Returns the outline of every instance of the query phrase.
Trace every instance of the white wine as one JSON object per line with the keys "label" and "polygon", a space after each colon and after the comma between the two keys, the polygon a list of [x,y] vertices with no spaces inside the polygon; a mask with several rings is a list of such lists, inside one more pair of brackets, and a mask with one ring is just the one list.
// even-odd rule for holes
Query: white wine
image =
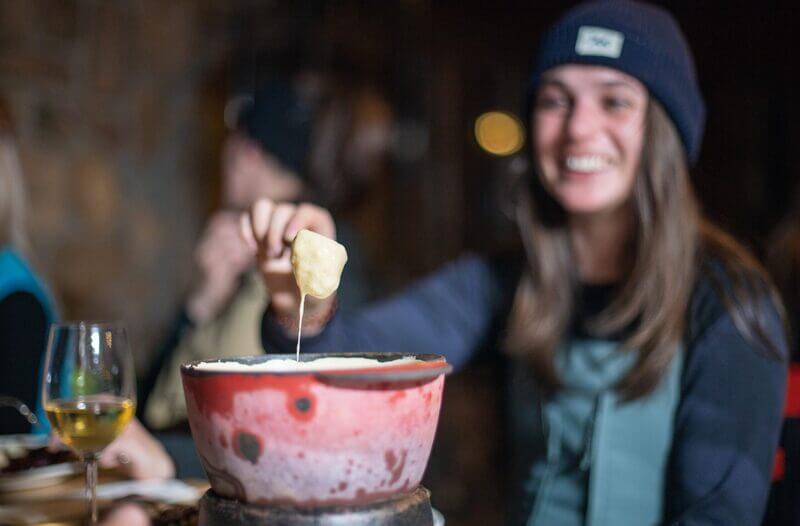
{"label": "white wine", "polygon": [[133,416],[135,408],[134,402],[130,399],[105,395],[83,397],[77,400],[55,400],[46,404],[45,410],[54,430],[64,443],[84,455],[93,455],[98,453],[114,440],[124,429]]}

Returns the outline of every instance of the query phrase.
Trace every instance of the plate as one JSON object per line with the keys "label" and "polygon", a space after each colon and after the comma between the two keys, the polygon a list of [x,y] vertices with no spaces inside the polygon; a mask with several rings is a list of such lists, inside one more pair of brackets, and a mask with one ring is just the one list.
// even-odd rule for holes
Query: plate
{"label": "plate", "polygon": [[[83,471],[83,465],[79,462],[63,462],[56,464],[33,468],[22,471],[0,474],[0,492],[10,492],[36,489],[57,484]],[[8,435],[0,436],[0,450],[16,447],[31,449],[46,446],[48,439],[47,435]]]}
{"label": "plate", "polygon": [[77,474],[82,472],[83,468],[82,464],[78,462],[64,463],[30,469],[13,473],[0,475],[0,492],[10,492],[36,489],[54,485],[68,479]]}
{"label": "plate", "polygon": [[10,434],[8,435],[0,435],[0,449],[5,449],[14,446],[22,447],[30,449],[47,445],[49,439],[48,435],[36,434]]}

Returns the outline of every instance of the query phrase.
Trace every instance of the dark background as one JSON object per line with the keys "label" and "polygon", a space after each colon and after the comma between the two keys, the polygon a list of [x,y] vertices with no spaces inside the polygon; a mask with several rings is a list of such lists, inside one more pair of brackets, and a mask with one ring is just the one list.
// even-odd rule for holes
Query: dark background
{"label": "dark background", "polygon": [[[66,318],[124,318],[131,327],[140,369],[144,369],[192,280],[192,247],[209,212],[217,204],[220,143],[225,133],[221,113],[230,91],[253,82],[274,57],[295,49],[298,59],[345,72],[381,90],[394,110],[393,148],[387,163],[385,203],[371,212],[380,227],[374,265],[389,293],[466,250],[488,251],[514,241],[514,230],[501,210],[516,161],[484,154],[473,139],[472,125],[479,113],[495,109],[516,112],[520,107],[527,71],[541,30],[572,2],[437,2],[418,0],[371,2],[230,1],[4,0],[0,3],[0,90],[13,104],[31,201],[30,225],[40,268],[53,285]],[[707,134],[693,179],[707,214],[761,255],[770,232],[794,200],[797,170],[792,158],[800,145],[796,88],[797,10],[790,2],[662,2],[679,20],[692,47],[708,109]],[[502,506],[502,448],[495,430],[503,427],[498,364],[486,361],[450,378],[442,421],[426,483],[452,525],[498,524]]]}

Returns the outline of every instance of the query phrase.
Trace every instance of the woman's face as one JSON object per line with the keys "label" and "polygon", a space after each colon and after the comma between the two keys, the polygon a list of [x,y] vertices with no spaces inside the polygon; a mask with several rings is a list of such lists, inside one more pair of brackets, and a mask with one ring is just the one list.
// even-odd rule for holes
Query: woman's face
{"label": "woman's face", "polygon": [[647,89],[635,78],[616,70],[600,66],[564,65],[549,70],[543,77],[532,114],[533,147],[539,163],[541,181],[548,192],[571,214],[592,214],[613,211],[627,202],[632,192],[644,140],[644,126],[648,97]]}
{"label": "woman's face", "polygon": [[303,191],[303,183],[298,177],[284,167],[277,158],[262,150],[258,143],[244,136],[235,134],[226,141],[223,154],[222,185],[223,201],[225,206],[234,209],[245,210],[258,199],[267,198],[276,201],[289,201],[297,199]]}

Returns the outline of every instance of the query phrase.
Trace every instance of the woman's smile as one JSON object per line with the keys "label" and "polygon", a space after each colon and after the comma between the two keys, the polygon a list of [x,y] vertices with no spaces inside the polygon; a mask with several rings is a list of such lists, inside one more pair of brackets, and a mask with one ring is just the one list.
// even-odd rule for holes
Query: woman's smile
{"label": "woman's smile", "polygon": [[563,167],[567,176],[576,175],[593,175],[607,170],[612,167],[612,162],[608,157],[601,155],[570,155],[564,158]]}

